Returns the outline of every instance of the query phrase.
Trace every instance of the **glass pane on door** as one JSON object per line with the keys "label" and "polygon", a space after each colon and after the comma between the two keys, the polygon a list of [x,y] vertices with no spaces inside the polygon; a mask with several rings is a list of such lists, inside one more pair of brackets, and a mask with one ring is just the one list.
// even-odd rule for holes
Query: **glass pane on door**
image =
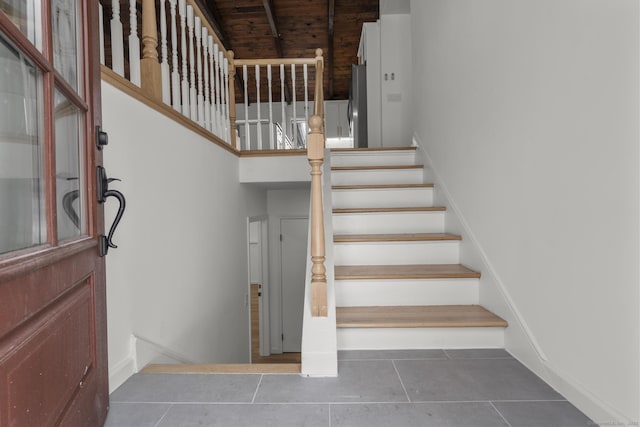
{"label": "glass pane on door", "polygon": [[41,49],[41,23],[40,19],[41,13],[41,4],[40,0],[0,0],[0,11],[4,12],[9,18],[20,30],[28,39],[32,43],[39,49]]}
{"label": "glass pane on door", "polygon": [[55,67],[72,87],[77,91],[81,85],[78,71],[79,63],[79,44],[77,31],[78,27],[78,13],[77,0],[55,0],[51,1],[52,13],[53,58]]}
{"label": "glass pane on door", "polygon": [[43,114],[42,73],[0,34],[0,253],[26,248],[43,243],[46,239],[46,218],[44,197],[45,191],[43,176],[43,150],[41,142]]}
{"label": "glass pane on door", "polygon": [[81,236],[85,231],[86,216],[83,192],[84,184],[82,162],[82,153],[83,140],[81,127],[83,123],[82,114],[78,107],[56,88],[54,102],[55,126],[56,187],[58,239],[63,240]]}

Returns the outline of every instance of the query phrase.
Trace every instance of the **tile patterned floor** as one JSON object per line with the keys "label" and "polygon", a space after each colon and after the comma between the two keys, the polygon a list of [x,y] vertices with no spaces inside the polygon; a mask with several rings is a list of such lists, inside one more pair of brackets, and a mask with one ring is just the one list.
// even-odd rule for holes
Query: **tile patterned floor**
{"label": "tile patterned floor", "polygon": [[505,351],[472,349],[466,350],[347,351],[339,353],[339,378],[304,378],[294,374],[136,374],[111,394],[111,410],[105,427],[275,426],[370,427],[382,426],[405,427],[417,426],[478,427],[583,427],[595,425],[587,417]]}

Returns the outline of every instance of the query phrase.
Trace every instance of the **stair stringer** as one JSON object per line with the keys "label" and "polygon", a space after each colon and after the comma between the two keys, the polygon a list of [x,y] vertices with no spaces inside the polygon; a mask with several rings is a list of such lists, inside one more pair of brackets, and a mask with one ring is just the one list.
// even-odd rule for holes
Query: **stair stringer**
{"label": "stair stringer", "polygon": [[510,326],[504,330],[505,349],[531,370],[544,380],[577,407],[594,419],[621,419],[620,414],[580,384],[580,382],[556,367],[549,360],[520,311],[517,307],[504,283],[461,212],[418,135],[414,133],[413,144],[416,148],[416,161],[425,165],[424,173],[425,182],[434,182],[434,203],[448,208],[445,223],[447,231],[461,236],[460,262],[470,268],[482,272],[479,288],[480,304],[506,320]]}
{"label": "stair stringer", "polygon": [[[323,194],[323,210],[325,245],[325,259],[327,290],[327,317],[312,317],[311,312],[311,260],[309,255],[307,259],[305,285],[304,311],[301,350],[301,375],[309,377],[337,377],[337,342],[336,319],[336,304],[334,278],[333,229],[332,217],[331,164],[330,149],[325,149],[322,180]],[[311,237],[309,228],[308,244],[307,254],[310,254]]]}

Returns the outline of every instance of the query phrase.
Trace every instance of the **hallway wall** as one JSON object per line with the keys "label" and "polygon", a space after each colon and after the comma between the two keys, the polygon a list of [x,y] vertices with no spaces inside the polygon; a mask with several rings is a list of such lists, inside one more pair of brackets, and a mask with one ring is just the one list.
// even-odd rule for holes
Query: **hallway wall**
{"label": "hallway wall", "polygon": [[[245,297],[248,288],[247,239],[247,217],[267,214],[266,191],[238,183],[238,157],[217,146],[103,82],[103,127],[109,134],[109,144],[104,150],[104,163],[109,176],[123,179],[110,185],[127,196],[127,210],[113,240],[120,247],[110,250],[107,260],[109,363],[112,388],[133,371],[163,354],[162,359],[199,363],[214,362],[249,362],[249,327]],[[107,225],[111,224],[118,203],[108,201],[106,209]]]}
{"label": "hallway wall", "polygon": [[[411,2],[414,85],[414,127],[416,139],[428,155],[446,193],[459,214],[460,229],[474,241],[483,266],[482,303],[511,321],[506,333],[507,349],[553,385],[596,421],[608,423],[639,421],[640,340],[639,299],[640,219],[639,102],[639,3],[635,0],[456,0],[415,0]],[[472,264],[478,262],[466,251],[462,260]],[[493,286],[486,278],[493,276]]]}

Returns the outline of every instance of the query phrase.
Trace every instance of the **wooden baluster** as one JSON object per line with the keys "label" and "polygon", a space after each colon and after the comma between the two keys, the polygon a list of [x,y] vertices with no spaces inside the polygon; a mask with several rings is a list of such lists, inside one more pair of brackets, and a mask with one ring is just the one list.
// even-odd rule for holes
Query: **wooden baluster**
{"label": "wooden baluster", "polygon": [[313,114],[309,121],[311,131],[308,136],[307,153],[308,159],[311,166],[311,258],[312,264],[311,275],[311,306],[312,316],[321,317],[327,317],[327,291],[325,257],[325,247],[322,194],[322,168],[324,152],[324,136],[322,130],[322,117]]}
{"label": "wooden baluster", "polygon": [[257,121],[256,125],[257,133],[258,149],[262,151],[262,136],[261,129],[262,131],[261,122],[260,87],[260,66],[255,64],[255,70],[256,92],[256,99]]}
{"label": "wooden baluster", "polygon": [[187,67],[187,39],[186,20],[187,16],[186,11],[186,0],[179,0],[179,9],[181,33],[181,59],[182,77],[181,84],[182,106],[182,114],[188,118],[190,117],[189,104],[188,68]]}
{"label": "wooden baluster", "polygon": [[172,106],[177,111],[181,111],[180,90],[180,75],[178,69],[178,56],[177,33],[176,10],[176,0],[170,0],[171,33],[172,51],[172,69],[171,78],[172,100]]}
{"label": "wooden baluster", "polygon": [[209,79],[209,68],[208,37],[208,32],[207,28],[203,26],[202,31],[202,39],[204,76],[204,124],[207,130],[211,131],[212,129],[210,118],[211,110],[210,98]]}
{"label": "wooden baluster", "polygon": [[283,134],[282,137],[282,145],[277,148],[279,149],[286,149],[287,139],[287,132],[286,109],[285,84],[285,77],[286,79],[285,73],[284,64],[280,64],[280,73],[281,93],[281,97],[280,102],[281,100],[282,130]]}
{"label": "wooden baluster", "polygon": [[165,104],[171,105],[170,71],[169,67],[168,58],[167,26],[166,25],[166,0],[160,0],[160,23],[161,45],[161,67],[162,89],[162,99]]}
{"label": "wooden baluster", "polygon": [[202,67],[202,52],[201,43],[202,29],[200,17],[195,17],[194,26],[196,41],[197,74],[197,122],[200,126],[204,126],[204,105],[203,90]]}
{"label": "wooden baluster", "polygon": [[141,80],[143,92],[149,97],[160,102],[162,98],[161,89],[162,91],[162,83],[160,65],[158,61],[157,43],[157,30],[155,0],[142,0],[142,40],[143,48],[141,64]]}
{"label": "wooden baluster", "polygon": [[194,12],[191,5],[187,5],[187,21],[189,44],[189,81],[190,89],[189,94],[190,116],[191,120],[196,121],[197,119],[197,94],[196,87],[195,64],[194,35]]}
{"label": "wooden baluster", "polygon": [[245,115],[244,119],[245,133],[245,150],[251,150],[250,137],[250,130],[248,118],[249,114],[248,109],[248,97],[247,82],[248,78],[247,74],[247,65],[243,65],[244,102],[244,109]]}
{"label": "wooden baluster", "polygon": [[[307,64],[303,64],[303,68],[304,90],[304,99],[305,105],[304,103],[305,117],[305,123],[307,123],[308,125],[309,119],[309,109],[308,88],[308,66]],[[306,134],[304,137],[306,138]]]}
{"label": "wooden baluster", "polygon": [[237,139],[237,126],[236,119],[235,96],[235,78],[236,70],[234,60],[234,51],[228,51],[228,82],[226,90],[227,92],[227,108],[229,112],[229,141],[230,145],[238,150],[240,149]]}
{"label": "wooden baluster", "polygon": [[112,70],[124,78],[124,56],[123,27],[120,18],[120,0],[112,0],[112,18],[110,22],[111,36],[111,50]]}
{"label": "wooden baluster", "polygon": [[136,0],[129,0],[129,11],[130,33],[128,37],[129,53],[129,69],[130,81],[137,86],[141,86],[140,55],[140,40],[137,33],[137,17]]}
{"label": "wooden baluster", "polygon": [[102,3],[99,3],[99,29],[100,51],[100,63],[105,66],[105,57],[104,36],[104,22],[103,24],[104,15]]}
{"label": "wooden baluster", "polygon": [[214,43],[213,35],[208,37],[209,51],[209,60],[211,72],[211,107],[210,118],[212,130],[213,134],[219,135],[217,119],[218,110],[218,106],[216,101],[216,97],[218,94],[217,80],[216,79],[217,74],[215,66],[215,59],[216,53],[218,49],[218,45]]}
{"label": "wooden baluster", "polygon": [[268,92],[269,119],[269,146],[272,151],[274,148],[274,132],[273,119],[272,96],[272,65],[268,63],[267,68]]}

